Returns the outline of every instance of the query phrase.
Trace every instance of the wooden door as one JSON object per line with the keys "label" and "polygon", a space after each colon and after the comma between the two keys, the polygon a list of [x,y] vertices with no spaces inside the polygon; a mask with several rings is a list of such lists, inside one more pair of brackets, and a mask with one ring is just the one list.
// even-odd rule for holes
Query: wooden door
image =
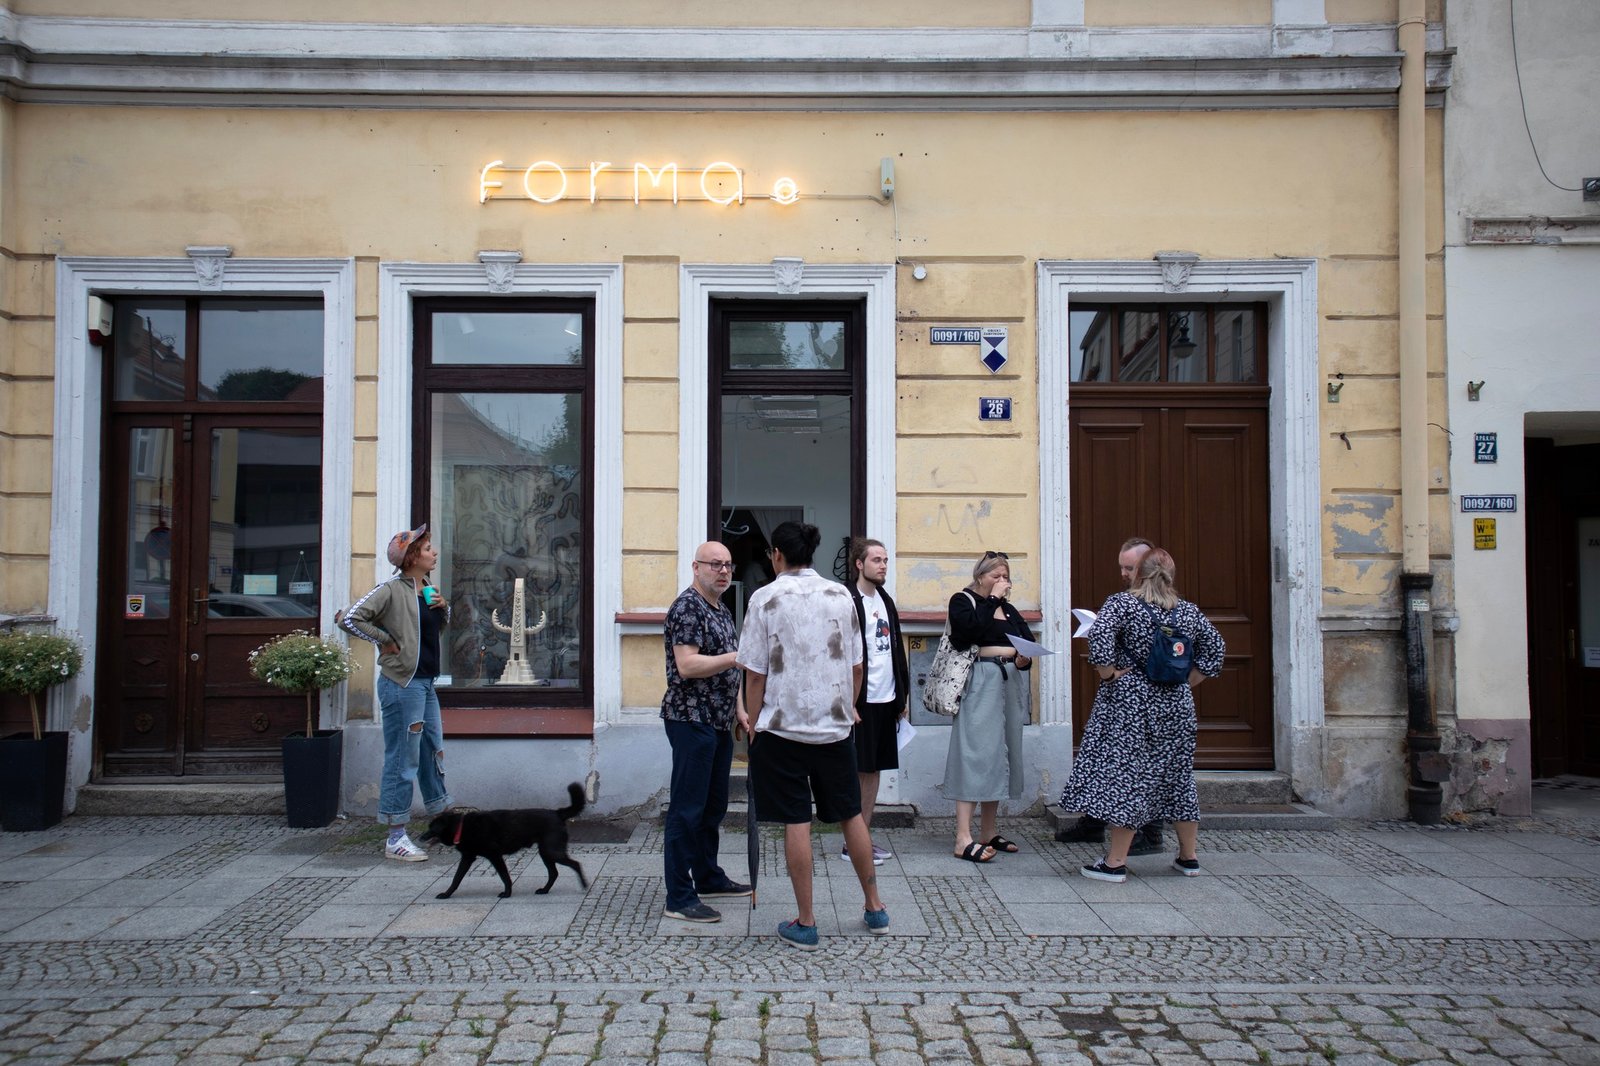
{"label": "wooden door", "polygon": [[[1196,767],[1218,769],[1260,769],[1273,767],[1273,746],[1267,414],[1264,390],[1213,388],[1208,391],[1105,386],[1074,390],[1071,403],[1072,606],[1097,610],[1108,596],[1124,589],[1117,567],[1118,548],[1130,536],[1139,535],[1170,551],[1177,564],[1177,584],[1184,597],[1196,603],[1215,624],[1228,645],[1223,673],[1196,690],[1199,731]],[[1073,641],[1074,730],[1081,738],[1097,685],[1084,641]]]}
{"label": "wooden door", "polygon": [[1534,776],[1541,777],[1571,774],[1600,777],[1600,473],[1600,445],[1557,446],[1548,438],[1528,438],[1525,450],[1528,530],[1527,589],[1530,706]]}
{"label": "wooden door", "polygon": [[258,683],[248,675],[248,652],[278,633],[315,628],[320,599],[321,430],[318,416],[152,414],[114,417],[110,422],[109,497],[102,633],[106,636],[98,679],[101,771],[109,777],[275,774],[282,736],[304,727],[305,700]]}

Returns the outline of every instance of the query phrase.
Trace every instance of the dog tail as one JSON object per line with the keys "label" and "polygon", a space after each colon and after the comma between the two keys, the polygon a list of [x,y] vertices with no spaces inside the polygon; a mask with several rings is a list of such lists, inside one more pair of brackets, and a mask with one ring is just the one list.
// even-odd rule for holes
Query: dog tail
{"label": "dog tail", "polygon": [[578,782],[569,783],[569,792],[572,802],[570,806],[558,809],[556,812],[562,821],[569,820],[583,811],[586,804],[583,787]]}

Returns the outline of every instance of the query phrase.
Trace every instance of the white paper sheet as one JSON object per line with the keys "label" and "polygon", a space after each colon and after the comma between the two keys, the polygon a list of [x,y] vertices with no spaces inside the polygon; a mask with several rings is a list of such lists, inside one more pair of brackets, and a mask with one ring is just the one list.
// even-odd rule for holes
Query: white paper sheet
{"label": "white paper sheet", "polygon": [[916,735],[916,729],[907,718],[902,718],[897,721],[897,730],[896,735],[897,751],[903,750]]}
{"label": "white paper sheet", "polygon": [[1089,630],[1097,619],[1097,613],[1089,610],[1075,608],[1070,610],[1075,620],[1080,624],[1072,634],[1073,638],[1086,637]]}
{"label": "white paper sheet", "polygon": [[1031,659],[1054,654],[1056,653],[1033,641],[1007,633],[1007,638],[1020,654]]}

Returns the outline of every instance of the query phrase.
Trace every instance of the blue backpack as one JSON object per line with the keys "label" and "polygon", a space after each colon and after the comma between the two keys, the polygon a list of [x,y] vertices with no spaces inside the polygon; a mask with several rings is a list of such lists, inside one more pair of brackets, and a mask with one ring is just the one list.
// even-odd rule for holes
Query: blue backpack
{"label": "blue backpack", "polygon": [[1186,634],[1164,621],[1153,605],[1141,598],[1140,602],[1150,614],[1155,627],[1154,638],[1144,668],[1145,675],[1152,683],[1169,686],[1186,683],[1193,663],[1192,641]]}

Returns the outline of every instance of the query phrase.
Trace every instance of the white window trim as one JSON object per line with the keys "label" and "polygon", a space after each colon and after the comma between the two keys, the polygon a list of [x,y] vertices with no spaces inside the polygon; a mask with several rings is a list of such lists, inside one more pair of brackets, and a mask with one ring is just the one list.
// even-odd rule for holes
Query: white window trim
{"label": "white window trim", "polygon": [[593,709],[596,726],[618,722],[621,708],[621,636],[615,617],[621,606],[622,444],[622,266],[618,264],[515,264],[509,284],[492,284],[482,263],[381,263],[379,267],[379,326],[377,488],[373,581],[388,568],[378,566],[392,531],[408,527],[411,515],[413,390],[412,300],[422,296],[565,296],[593,298],[595,305],[594,431],[593,528],[587,531],[591,539],[593,574],[592,625]]}
{"label": "white window trim", "polygon": [[[1283,563],[1274,567],[1272,586],[1275,736],[1278,769],[1291,769],[1294,734],[1322,728],[1324,720],[1322,637],[1318,622],[1322,570],[1320,453],[1317,441],[1319,372],[1316,261],[1307,259],[1251,260],[1197,260],[1181,292],[1165,291],[1160,261],[1039,261],[1040,411],[1060,412],[1061,417],[1041,420],[1040,500],[1070,501],[1068,393],[1070,375],[1068,310],[1073,300],[1190,300],[1265,301],[1269,303],[1268,379],[1272,389],[1269,413],[1270,518],[1272,551]],[[1041,588],[1069,590],[1068,599],[1044,601],[1043,643],[1067,648],[1070,637],[1070,504],[1059,508],[1041,507]],[[1066,671],[1046,671],[1040,684],[1043,723],[1071,725],[1071,677]]]}
{"label": "white window trim", "polygon": [[865,481],[866,533],[883,541],[892,559],[896,551],[895,436],[895,268],[893,264],[805,264],[797,289],[791,283],[781,292],[771,264],[683,265],[680,288],[678,585],[685,588],[692,582],[691,565],[695,549],[705,540],[709,495],[709,367],[711,302],[720,297],[809,300],[865,298]]}
{"label": "white window trim", "polygon": [[[194,259],[65,257],[57,258],[52,506],[48,607],[61,629],[78,633],[85,645],[85,663],[77,678],[51,691],[51,720],[54,728],[68,728],[71,708],[93,697],[99,597],[103,594],[99,564],[102,515],[102,354],[88,340],[88,300],[91,295],[232,296],[315,296],[323,300],[324,322],[320,624],[326,633],[350,585],[349,545],[352,519],[352,440],[354,432],[355,272],[352,259],[226,259],[220,279],[202,284]],[[338,728],[345,720],[345,687],[324,693],[321,724]]]}

